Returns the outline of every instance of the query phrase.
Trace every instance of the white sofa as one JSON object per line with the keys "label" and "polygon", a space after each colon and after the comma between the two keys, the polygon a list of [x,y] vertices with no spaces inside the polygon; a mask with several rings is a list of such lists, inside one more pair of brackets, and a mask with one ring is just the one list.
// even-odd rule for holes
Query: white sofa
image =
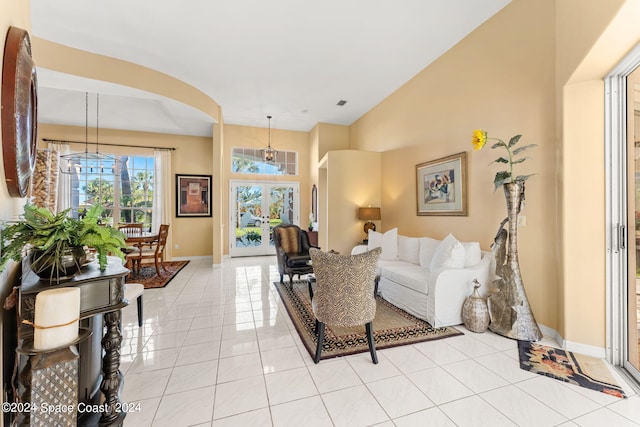
{"label": "white sofa", "polygon": [[472,282],[475,278],[481,283],[480,294],[485,297],[488,293],[489,284],[495,277],[495,259],[492,253],[481,250],[478,242],[461,243],[451,234],[441,240],[424,237],[410,237],[398,235],[395,228],[383,234],[369,231],[368,245],[360,245],[355,247],[351,253],[360,253],[378,247],[383,249],[378,265],[379,282],[378,291],[381,297],[413,315],[427,321],[434,327],[439,327],[462,324],[461,311],[464,300],[474,291]]}

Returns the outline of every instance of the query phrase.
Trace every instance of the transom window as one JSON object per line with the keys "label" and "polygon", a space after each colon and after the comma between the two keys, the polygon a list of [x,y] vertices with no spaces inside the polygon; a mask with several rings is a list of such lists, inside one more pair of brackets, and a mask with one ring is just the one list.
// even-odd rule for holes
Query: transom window
{"label": "transom window", "polygon": [[258,174],[279,175],[297,175],[297,152],[285,151],[277,151],[275,162],[267,162],[262,159],[261,150],[252,148],[233,148],[232,153],[232,173]]}

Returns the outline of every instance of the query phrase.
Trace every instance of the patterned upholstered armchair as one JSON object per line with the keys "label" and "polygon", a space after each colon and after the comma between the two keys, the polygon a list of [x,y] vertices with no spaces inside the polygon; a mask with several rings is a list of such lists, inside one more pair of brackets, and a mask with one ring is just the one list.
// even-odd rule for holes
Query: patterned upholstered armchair
{"label": "patterned upholstered armchair", "polygon": [[316,280],[316,290],[313,297],[312,304],[313,310],[316,317],[316,329],[318,337],[314,362],[318,363],[320,359],[324,337],[325,323],[334,326],[349,327],[365,325],[369,347],[373,363],[378,364],[372,327],[376,309],[376,304],[374,292],[376,274],[375,270],[382,248],[377,248],[359,255],[343,255],[323,252],[313,248],[309,250],[312,261]]}
{"label": "patterned upholstered armchair", "polygon": [[298,275],[312,273],[313,269],[309,264],[310,259],[309,250],[312,247],[309,242],[307,233],[295,225],[289,224],[281,224],[273,228],[273,240],[275,246],[280,276],[280,283],[283,283],[283,278],[284,274],[288,275],[291,283],[293,281],[293,276]]}

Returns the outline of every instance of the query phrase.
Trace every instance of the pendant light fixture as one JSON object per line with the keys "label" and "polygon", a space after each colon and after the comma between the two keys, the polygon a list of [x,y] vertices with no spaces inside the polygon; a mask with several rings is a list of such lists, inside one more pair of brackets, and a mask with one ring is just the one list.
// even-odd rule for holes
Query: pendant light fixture
{"label": "pendant light fixture", "polygon": [[115,156],[100,153],[99,150],[99,95],[97,92],[96,97],[96,147],[95,158],[98,159],[100,169],[100,173],[104,173],[104,167],[111,169],[111,173],[114,174],[119,170],[118,164],[120,160]]}
{"label": "pendant light fixture", "polygon": [[271,140],[271,129],[270,125],[272,116],[267,116],[267,117],[269,121],[268,134],[268,147],[266,148],[261,149],[261,151],[262,157],[265,162],[275,162],[277,153],[277,150],[273,149],[270,144]]}
{"label": "pendant light fixture", "polygon": [[95,153],[90,153],[88,148],[89,144],[88,137],[88,92],[85,92],[85,151],[82,153],[72,153],[60,156],[59,168],[61,173],[75,175],[82,173],[84,168],[84,172],[104,174],[107,169],[107,173],[115,174],[119,160],[114,156],[103,154],[99,152],[99,94],[96,94],[96,149]]}

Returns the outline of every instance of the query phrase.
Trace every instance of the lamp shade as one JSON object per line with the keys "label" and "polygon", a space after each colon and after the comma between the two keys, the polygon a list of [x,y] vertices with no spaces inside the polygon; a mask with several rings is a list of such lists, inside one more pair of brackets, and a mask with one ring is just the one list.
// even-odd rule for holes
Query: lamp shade
{"label": "lamp shade", "polygon": [[380,220],[381,218],[380,208],[378,207],[360,207],[358,213],[358,218],[361,220],[368,220],[366,221],[375,220]]}

